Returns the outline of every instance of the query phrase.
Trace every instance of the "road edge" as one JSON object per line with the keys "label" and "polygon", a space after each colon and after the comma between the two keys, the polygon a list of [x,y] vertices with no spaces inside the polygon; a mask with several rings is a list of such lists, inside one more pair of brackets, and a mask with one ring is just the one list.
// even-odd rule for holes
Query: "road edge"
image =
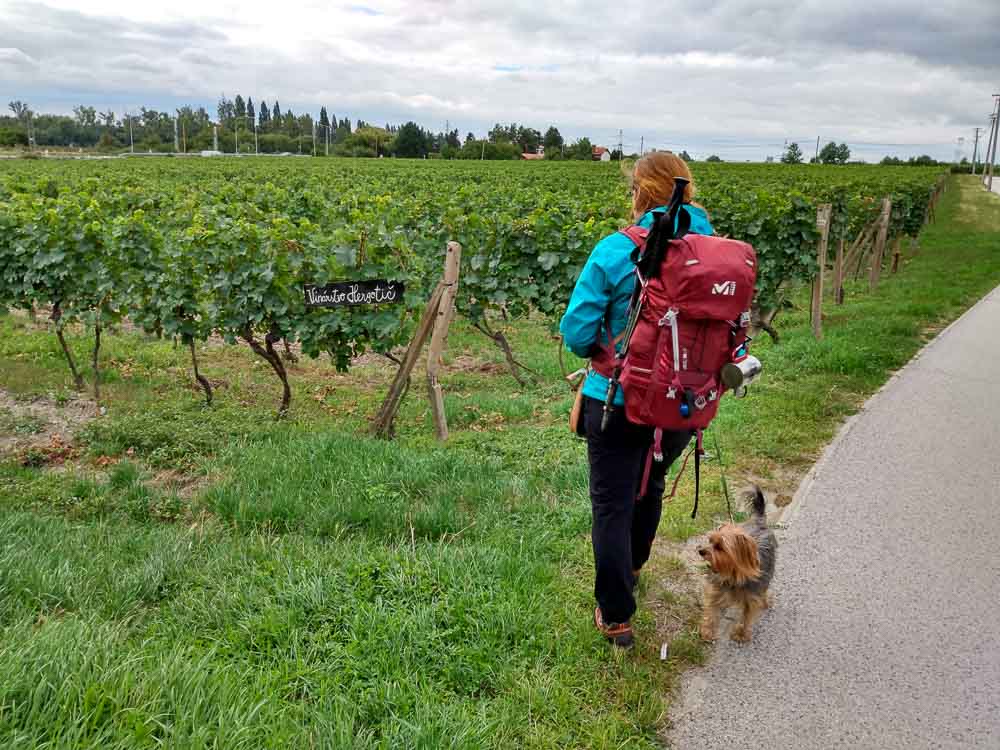
{"label": "road edge", "polygon": [[942,337],[995,295],[1000,296],[1000,284],[984,295],[938,333],[919,350],[900,368],[892,373],[888,379],[868,398],[855,414],[851,415],[840,427],[801,481],[790,503],[779,509],[779,513],[771,515],[771,524],[786,530],[792,526],[796,517],[801,510],[817,476],[831,459],[833,454],[842,442],[851,432],[859,420],[882,395],[884,391],[914,365],[940,341]]}

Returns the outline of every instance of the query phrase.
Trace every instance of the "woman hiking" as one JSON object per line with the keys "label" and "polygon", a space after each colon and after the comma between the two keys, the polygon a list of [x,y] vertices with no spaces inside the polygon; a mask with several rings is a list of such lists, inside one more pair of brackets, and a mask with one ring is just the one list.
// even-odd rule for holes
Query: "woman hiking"
{"label": "woman hiking", "polygon": [[[617,390],[614,409],[604,430],[601,425],[609,379],[590,366],[584,383],[580,428],[587,438],[592,508],[592,540],[595,563],[595,626],[609,641],[626,649],[634,643],[630,620],[636,608],[635,591],[640,570],[648,560],[661,515],[666,471],[691,440],[693,432],[663,432],[662,443],[663,462],[653,462],[645,494],[637,499],[647,454],[653,444],[653,428],[630,423],[626,418],[622,390]],[[579,357],[592,357],[603,348],[618,344],[627,323],[629,304],[636,284],[635,265],[631,258],[636,244],[620,231],[601,240],[592,251],[576,283],[560,328],[566,347]],[[650,229],[657,212],[665,211],[674,189],[674,177],[693,179],[685,162],[671,152],[653,152],[638,160],[630,177],[634,223]],[[704,209],[691,202],[695,187],[691,181],[684,194],[684,208],[691,218],[690,233],[710,235],[714,232]]]}

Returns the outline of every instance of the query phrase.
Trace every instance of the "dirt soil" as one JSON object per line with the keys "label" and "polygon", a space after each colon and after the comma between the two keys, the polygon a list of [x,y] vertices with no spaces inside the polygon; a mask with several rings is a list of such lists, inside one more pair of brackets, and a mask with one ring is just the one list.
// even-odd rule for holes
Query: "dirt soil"
{"label": "dirt soil", "polygon": [[17,400],[6,391],[0,388],[0,455],[18,453],[31,448],[43,449],[56,444],[69,444],[77,430],[99,415],[99,407],[91,400],[75,398],[61,405],[49,397],[36,397],[30,400]]}

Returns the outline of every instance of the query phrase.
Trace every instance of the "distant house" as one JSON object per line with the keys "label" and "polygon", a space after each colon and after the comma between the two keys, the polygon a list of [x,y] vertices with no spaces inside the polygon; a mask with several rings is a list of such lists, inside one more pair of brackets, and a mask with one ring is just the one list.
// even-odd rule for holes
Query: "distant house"
{"label": "distant house", "polygon": [[525,160],[544,160],[544,146],[540,144],[537,148],[535,153],[522,153],[521,158]]}
{"label": "distant house", "polygon": [[607,148],[600,146],[595,146],[592,150],[592,157],[594,161],[611,161],[611,152]]}

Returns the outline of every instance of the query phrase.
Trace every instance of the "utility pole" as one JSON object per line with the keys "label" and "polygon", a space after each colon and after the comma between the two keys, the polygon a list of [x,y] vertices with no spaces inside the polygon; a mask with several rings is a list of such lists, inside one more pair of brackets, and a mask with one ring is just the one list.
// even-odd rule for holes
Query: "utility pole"
{"label": "utility pole", "polygon": [[312,126],[312,132],[313,152],[313,156],[316,157],[316,123],[317,122],[313,121]]}
{"label": "utility pole", "polygon": [[254,128],[255,150],[255,155],[259,155],[259,139],[258,134],[257,123],[255,118],[249,117],[252,123]]}
{"label": "utility pole", "polygon": [[640,157],[644,156],[644,136],[640,136]]}
{"label": "utility pole", "polygon": [[988,170],[987,189],[992,191],[994,169],[994,165],[996,158],[998,134],[998,126],[1000,126],[1000,94],[993,94],[996,101],[996,110],[993,116],[992,129],[993,136],[992,139],[992,146],[988,158],[989,163]]}
{"label": "utility pole", "polygon": [[621,163],[623,156],[623,132],[621,128],[619,131],[619,162]]}
{"label": "utility pole", "polygon": [[183,153],[187,154],[186,141],[186,128],[183,120],[181,123],[181,129],[182,143]]}
{"label": "utility pole", "polygon": [[179,138],[178,117],[174,117],[174,141],[175,153],[180,151],[180,147]]}
{"label": "utility pole", "polygon": [[974,148],[972,160],[972,174],[975,175],[976,173],[976,166],[978,151],[978,144],[979,136],[981,128],[976,126],[975,131]]}
{"label": "utility pole", "polygon": [[129,126],[130,150],[131,153],[134,153],[134,144],[132,124],[132,119],[130,113],[127,113],[126,116],[128,120]]}
{"label": "utility pole", "polygon": [[213,150],[217,152],[219,150],[218,141],[218,126],[213,124]]}
{"label": "utility pole", "polygon": [[820,142],[820,136],[817,136],[816,144],[815,159],[818,163],[818,158]]}
{"label": "utility pole", "polygon": [[486,140],[484,139],[482,146],[481,160],[485,160],[485,152]]}

